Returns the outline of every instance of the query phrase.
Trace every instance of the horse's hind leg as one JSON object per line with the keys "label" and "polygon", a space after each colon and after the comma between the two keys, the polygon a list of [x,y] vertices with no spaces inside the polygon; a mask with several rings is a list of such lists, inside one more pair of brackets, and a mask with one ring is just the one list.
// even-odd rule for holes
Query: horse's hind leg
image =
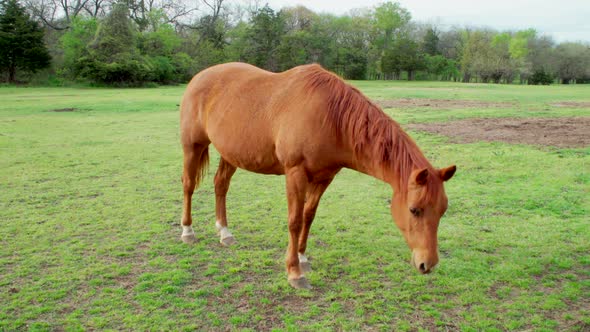
{"label": "horse's hind leg", "polygon": [[182,177],[184,196],[182,217],[181,221],[182,229],[182,233],[181,238],[183,242],[190,244],[194,243],[196,241],[193,229],[192,229],[191,206],[192,197],[195,187],[199,184],[208,164],[208,145],[191,144],[187,144],[183,145],[184,161],[184,165]]}
{"label": "horse's hind leg", "polygon": [[229,246],[235,243],[235,239],[228,229],[226,209],[226,197],[229,187],[231,178],[236,171],[236,167],[232,165],[222,158],[220,160],[219,166],[214,178],[216,201],[216,227],[220,234],[220,243],[225,246]]}

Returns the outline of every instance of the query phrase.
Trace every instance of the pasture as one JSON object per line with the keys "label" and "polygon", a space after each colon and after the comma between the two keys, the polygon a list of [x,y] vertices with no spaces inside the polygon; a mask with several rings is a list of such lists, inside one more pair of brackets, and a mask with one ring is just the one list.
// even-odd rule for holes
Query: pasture
{"label": "pasture", "polygon": [[[479,117],[492,124],[506,118],[576,119],[567,123],[582,124],[581,128],[568,127],[562,135],[578,133],[580,140],[589,139],[590,86],[527,86],[417,82],[357,82],[353,83],[372,99],[384,101],[385,111],[404,126],[436,167],[457,164],[458,172],[445,186],[450,206],[439,227],[440,262],[433,274],[421,275],[409,264],[410,253],[389,212],[391,187],[369,176],[343,169],[322,198],[311,233],[307,253],[312,262],[311,291],[291,289],[286,280],[283,261],[288,239],[284,177],[258,175],[238,170],[232,181],[227,200],[229,225],[239,243],[231,248],[220,247],[215,229],[213,176],[219,157],[213,150],[209,174],[194,195],[193,220],[198,243],[190,247],[180,241],[182,155],[178,135],[178,106],[184,87],[165,87],[154,89],[0,88],[0,330],[213,330],[271,330],[522,331],[590,331],[590,145],[561,146],[505,143],[501,134],[490,140],[465,139],[425,131],[425,127]],[[469,132],[495,130],[474,125]],[[534,135],[552,135],[541,130]],[[401,97],[410,102],[395,103]]]}

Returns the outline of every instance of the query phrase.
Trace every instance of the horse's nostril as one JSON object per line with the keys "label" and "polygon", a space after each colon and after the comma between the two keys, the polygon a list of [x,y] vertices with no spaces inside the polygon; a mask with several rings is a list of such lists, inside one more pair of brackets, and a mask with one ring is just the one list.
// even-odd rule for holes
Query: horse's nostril
{"label": "horse's nostril", "polygon": [[419,270],[424,273],[426,271],[426,267],[424,263],[421,263],[419,266]]}

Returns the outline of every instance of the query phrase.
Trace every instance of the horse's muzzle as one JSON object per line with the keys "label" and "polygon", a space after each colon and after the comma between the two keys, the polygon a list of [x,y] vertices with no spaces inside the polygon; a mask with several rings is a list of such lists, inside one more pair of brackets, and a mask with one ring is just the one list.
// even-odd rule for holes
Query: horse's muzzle
{"label": "horse's muzzle", "polygon": [[438,259],[437,255],[432,259],[428,259],[428,257],[418,250],[412,251],[411,264],[413,266],[422,274],[427,274],[433,271],[434,267],[438,264]]}

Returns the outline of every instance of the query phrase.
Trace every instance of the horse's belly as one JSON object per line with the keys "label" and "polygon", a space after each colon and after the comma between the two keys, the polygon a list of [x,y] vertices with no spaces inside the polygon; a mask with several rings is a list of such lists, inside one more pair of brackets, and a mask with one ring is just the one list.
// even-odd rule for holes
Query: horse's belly
{"label": "horse's belly", "polygon": [[284,174],[284,169],[274,153],[274,149],[266,149],[254,146],[245,147],[245,144],[237,144],[232,147],[222,145],[218,146],[213,141],[213,144],[223,158],[231,164],[242,169],[257,173],[268,174]]}
{"label": "horse's belly", "polygon": [[221,104],[209,113],[206,126],[207,134],[211,142],[224,159],[235,166],[253,172],[267,174],[284,174],[284,169],[275,151],[276,139],[273,133],[273,127],[266,114],[265,108],[242,108]]}

